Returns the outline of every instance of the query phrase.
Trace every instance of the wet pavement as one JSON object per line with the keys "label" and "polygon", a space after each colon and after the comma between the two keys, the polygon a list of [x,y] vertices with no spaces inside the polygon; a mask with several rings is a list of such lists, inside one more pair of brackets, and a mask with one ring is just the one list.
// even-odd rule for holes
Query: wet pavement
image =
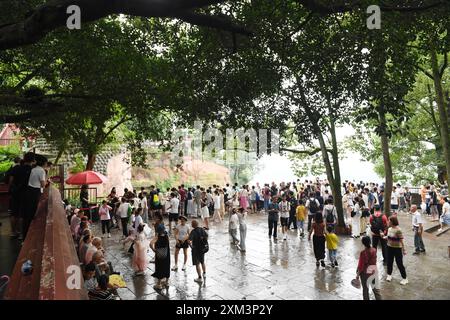
{"label": "wet pavement", "polygon": [[[194,300],[213,299],[217,300],[242,299],[251,300],[278,299],[301,300],[323,300],[362,299],[361,291],[351,286],[350,281],[354,278],[359,252],[362,248],[361,241],[344,236],[340,236],[340,246],[338,252],[339,267],[335,269],[328,267],[324,270],[316,268],[311,241],[299,238],[296,231],[290,231],[287,241],[278,240],[276,243],[268,238],[266,216],[261,213],[248,216],[247,253],[242,253],[230,244],[227,228],[227,222],[211,224],[209,234],[210,251],[206,255],[207,279],[202,285],[195,283],[196,272],[189,254],[187,271],[183,272],[179,264],[179,272],[171,272],[170,288],[157,293],[153,288],[155,281],[151,275],[154,270],[154,264],[150,263],[145,276],[134,276],[131,266],[131,257],[119,242],[120,234],[118,230],[113,230],[113,237],[104,239],[104,246],[107,251],[107,259],[112,262],[115,269],[123,274],[128,288],[118,289],[122,299],[169,299]],[[405,234],[407,246],[407,254],[404,260],[410,284],[404,286],[400,285],[400,274],[394,263],[393,281],[389,283],[385,281],[386,270],[381,261],[381,251],[379,250],[378,264],[381,277],[381,292],[384,299],[450,299],[450,262],[448,248],[450,244],[450,232],[439,237],[423,233],[427,253],[413,257],[413,234],[410,227],[410,218],[404,214],[399,218]],[[173,266],[173,254],[174,240],[171,239],[171,258]],[[427,221],[425,227],[435,224]],[[154,253],[148,253],[152,259]]]}

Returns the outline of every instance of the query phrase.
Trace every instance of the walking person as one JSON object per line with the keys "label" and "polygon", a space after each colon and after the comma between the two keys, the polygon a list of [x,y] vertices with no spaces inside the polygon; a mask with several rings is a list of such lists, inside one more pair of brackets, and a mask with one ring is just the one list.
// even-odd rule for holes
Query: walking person
{"label": "walking person", "polygon": [[[360,253],[356,275],[357,279],[360,278],[363,292],[363,300],[370,300],[369,291],[369,286],[371,286],[376,300],[382,300],[380,292],[378,277],[378,272],[376,263],[377,261],[377,249],[371,247],[371,241],[369,236],[364,236],[362,239],[362,243],[365,248]],[[372,279],[369,284],[369,277],[373,278]]]}
{"label": "walking person", "polygon": [[216,191],[218,190],[214,191],[213,201],[214,205],[214,211],[213,220],[215,223],[218,219],[220,224],[222,222],[222,218],[220,213],[221,207],[221,197],[218,191]]}
{"label": "walking person", "polygon": [[169,235],[171,235],[172,231],[172,222],[174,222],[176,227],[177,223],[178,225],[179,215],[179,209],[180,201],[174,192],[170,192],[170,198],[168,201],[169,204],[167,210],[168,208],[169,216]]}
{"label": "walking person", "polygon": [[327,225],[325,234],[326,242],[326,246],[327,246],[330,263],[332,268],[334,268],[338,266],[337,257],[337,251],[339,243],[339,239],[337,235],[334,233],[334,229],[332,226],[328,226]]}
{"label": "walking person", "polygon": [[147,268],[148,262],[147,252],[149,244],[144,232],[144,224],[140,224],[136,229],[137,234],[134,241],[134,248],[132,264],[135,271],[135,275],[144,275]]}
{"label": "walking person", "polygon": [[382,251],[383,260],[383,264],[387,264],[387,243],[384,237],[386,235],[388,228],[388,220],[385,214],[381,212],[379,206],[374,206],[374,214],[370,215],[369,223],[371,228],[372,238],[372,242],[373,248],[377,249],[379,243],[380,244]]}
{"label": "walking person", "polygon": [[296,210],[298,203],[298,199],[297,201],[296,196],[293,191],[290,191],[288,200],[290,205],[289,217],[288,226],[288,230],[291,229],[291,224],[293,224],[293,229],[296,230],[297,230],[298,226],[297,225]]}
{"label": "walking person", "polygon": [[277,196],[274,196],[271,203],[269,204],[268,209],[268,221],[269,233],[269,237],[270,239],[273,235],[273,238],[276,242],[277,238],[277,229],[279,217],[279,209],[277,201]]}
{"label": "walking person", "polygon": [[328,226],[332,227],[334,231],[334,229],[337,223],[337,212],[336,208],[333,204],[333,199],[329,198],[325,201],[325,206],[324,206],[322,214],[325,220],[327,228]]}
{"label": "walking person", "polygon": [[202,213],[202,191],[199,185],[198,185],[193,194],[194,203],[195,207],[195,213],[197,217],[201,217]]}
{"label": "walking person", "polygon": [[417,209],[417,205],[412,205],[410,208],[410,213],[412,216],[412,225],[414,233],[414,240],[415,252],[412,254],[415,255],[426,252],[422,237],[423,231],[423,220],[421,214]]}
{"label": "walking person", "polygon": [[203,191],[202,193],[201,204],[201,217],[203,221],[205,230],[209,230],[209,216],[210,218],[209,209],[209,202],[207,197],[207,193]]}
{"label": "walking person", "polygon": [[117,214],[119,215],[121,222],[122,228],[123,238],[127,238],[129,236],[128,229],[128,222],[129,218],[128,214],[130,209],[130,204],[127,202],[125,197],[121,197],[121,203],[118,208],[117,210]]}
{"label": "walking person", "polygon": [[282,200],[279,204],[280,218],[280,222],[282,230],[283,240],[286,241],[287,239],[288,224],[290,212],[290,205],[288,201],[287,200],[286,195],[282,195]]}
{"label": "walking person", "polygon": [[170,255],[169,238],[164,226],[160,225],[157,228],[156,236],[152,240],[150,244],[150,248],[155,252],[155,272],[151,275],[157,279],[157,283],[154,287],[155,290],[161,290],[169,287],[168,280],[170,277]]}
{"label": "walking person", "polygon": [[312,232],[311,231],[312,222],[317,212],[318,213],[319,212],[319,208],[320,204],[318,200],[314,198],[314,193],[311,192],[309,195],[309,199],[307,200],[305,205],[308,211],[308,232]]}
{"label": "walking person", "polygon": [[191,246],[192,258],[193,265],[196,266],[196,269],[198,277],[194,281],[201,284],[206,278],[206,274],[205,253],[207,253],[209,249],[208,241],[208,234],[203,228],[199,227],[197,219],[191,222],[192,230],[189,235],[189,242]]}
{"label": "walking person", "polygon": [[351,237],[355,239],[360,237],[360,231],[361,209],[361,205],[364,206],[364,201],[358,197],[355,197],[354,202],[355,203],[351,214],[352,228],[352,235]]}
{"label": "walking person", "polygon": [[239,226],[240,242],[239,247],[242,252],[246,252],[246,244],[245,239],[246,241],[247,227],[246,220],[247,214],[246,210],[243,208],[239,208],[239,210],[237,214],[239,221]]}
{"label": "walking person", "polygon": [[234,245],[238,245],[239,243],[239,241],[237,237],[237,232],[239,225],[239,219],[237,215],[237,209],[233,208],[230,216],[229,227],[229,231],[231,239],[231,243]]}
{"label": "walking person", "polygon": [[103,200],[99,212],[102,228],[102,232],[103,238],[107,232],[108,239],[109,238],[111,237],[110,230],[110,221],[111,223],[110,211],[113,209],[108,205],[106,200]]}
{"label": "walking person", "polygon": [[139,196],[140,200],[140,205],[142,209],[142,216],[144,223],[148,224],[148,210],[149,212],[148,206],[147,193],[146,191],[142,191]]}
{"label": "walking person", "polygon": [[190,231],[189,227],[186,223],[188,219],[184,216],[180,216],[180,223],[175,228],[175,251],[174,255],[175,263],[174,268],[173,266],[172,271],[178,271],[178,257],[180,249],[183,249],[184,259],[182,271],[186,271],[187,257],[187,252],[189,245],[189,235]]}
{"label": "walking person", "polygon": [[387,276],[386,281],[391,282],[392,280],[392,275],[394,259],[402,277],[400,284],[404,285],[408,284],[406,270],[403,263],[403,255],[406,255],[406,251],[402,231],[399,225],[398,218],[392,215],[389,219],[389,227],[386,238],[387,242],[387,256],[388,260],[387,265]]}
{"label": "walking person", "polygon": [[297,227],[300,233],[299,236],[303,238],[304,236],[304,225],[306,214],[306,208],[304,205],[304,204],[303,200],[299,200],[299,204],[296,209],[296,213]]}
{"label": "walking person", "polygon": [[22,236],[25,241],[27,233],[32,221],[35,217],[39,202],[41,196],[46,184],[46,173],[43,167],[46,163],[47,159],[43,157],[36,157],[36,166],[31,170],[28,181],[24,199],[25,203],[23,215]]}
{"label": "walking person", "polygon": [[316,260],[316,266],[319,267],[319,264],[323,268],[325,268],[325,261],[324,263],[325,255],[325,244],[326,240],[325,235],[325,223],[322,215],[319,211],[314,217],[310,232],[308,238],[309,242],[311,240],[311,236],[313,236],[313,245],[314,253]]}

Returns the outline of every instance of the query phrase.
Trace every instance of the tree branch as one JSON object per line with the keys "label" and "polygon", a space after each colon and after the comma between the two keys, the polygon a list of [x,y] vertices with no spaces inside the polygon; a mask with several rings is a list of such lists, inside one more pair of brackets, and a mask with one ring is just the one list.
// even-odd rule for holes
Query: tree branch
{"label": "tree branch", "polygon": [[427,76],[431,79],[434,80],[434,78],[432,74],[430,73],[425,69],[418,65],[417,64],[417,68],[421,71]]}
{"label": "tree branch", "polygon": [[444,55],[444,61],[440,69],[439,73],[441,80],[443,76],[446,68],[447,68],[448,64],[448,55],[446,52]]}
{"label": "tree branch", "polygon": [[193,14],[191,10],[197,8],[225,2],[226,0],[129,0],[56,0],[49,1],[43,5],[38,7],[25,18],[21,21],[0,26],[0,50],[11,49],[26,45],[32,44],[37,42],[50,32],[58,28],[66,26],[66,22],[69,16],[66,12],[67,8],[71,5],[76,5],[80,7],[82,23],[92,22],[114,14],[121,14],[144,17],[171,18],[178,18],[189,23],[247,35],[252,34],[248,30],[233,23],[231,18],[220,17],[197,14]]}
{"label": "tree branch", "polygon": [[[310,150],[299,150],[287,148],[280,148],[280,151],[291,152],[291,153],[300,154],[305,154],[311,156],[321,152],[321,148],[317,148]],[[332,151],[331,149],[327,149],[327,152],[331,153]]]}

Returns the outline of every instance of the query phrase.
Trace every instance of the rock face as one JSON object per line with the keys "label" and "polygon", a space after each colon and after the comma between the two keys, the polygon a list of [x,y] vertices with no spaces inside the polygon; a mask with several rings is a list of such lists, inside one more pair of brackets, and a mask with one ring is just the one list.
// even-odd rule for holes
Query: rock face
{"label": "rock face", "polygon": [[214,184],[223,185],[231,181],[229,169],[213,162],[197,160],[185,157],[183,161],[183,165],[179,167],[174,167],[169,164],[169,161],[162,159],[152,161],[148,169],[138,168],[133,168],[133,182],[135,186],[148,186],[154,184],[163,187],[170,185],[178,185],[183,183],[187,186],[191,186],[199,184],[203,186],[209,186]]}

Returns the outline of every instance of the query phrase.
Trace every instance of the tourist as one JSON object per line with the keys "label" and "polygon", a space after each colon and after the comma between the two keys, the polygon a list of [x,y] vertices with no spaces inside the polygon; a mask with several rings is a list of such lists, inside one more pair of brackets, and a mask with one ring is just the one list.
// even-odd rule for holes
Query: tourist
{"label": "tourist", "polygon": [[[356,273],[356,277],[361,279],[361,282],[364,300],[370,300],[369,291],[369,285],[371,286],[376,300],[382,300],[381,296],[379,286],[377,266],[377,250],[371,247],[371,241],[369,236],[364,236],[362,239],[362,243],[365,248],[360,252],[357,270]],[[372,279],[369,284],[369,277]]]}
{"label": "tourist", "polygon": [[94,291],[98,286],[97,278],[95,276],[95,264],[91,262],[87,265],[84,266],[83,271],[84,285],[84,289],[89,293],[90,291]]}
{"label": "tourist", "polygon": [[231,239],[231,242],[232,244],[237,246],[239,243],[239,241],[237,237],[237,232],[239,225],[239,219],[237,215],[237,209],[233,208],[230,216],[229,225],[229,231]]}
{"label": "tourist", "polygon": [[194,202],[194,189],[192,188],[190,189],[188,189],[187,196],[187,205],[186,212],[187,216],[192,217],[197,214],[196,213]]}
{"label": "tourist", "polygon": [[179,215],[179,210],[180,200],[179,200],[174,192],[170,192],[170,200],[168,201],[169,205],[168,205],[167,209],[169,213],[169,236],[172,232],[172,222],[174,222],[176,227],[177,223],[178,225]]}
{"label": "tourist", "polygon": [[93,255],[99,250],[101,250],[104,254],[104,250],[102,247],[102,242],[101,238],[97,237],[94,237],[91,242],[86,251],[86,253],[84,257],[84,264],[86,265],[90,263],[91,263]]}
{"label": "tourist", "polygon": [[318,268],[320,264],[325,269],[325,264],[324,260],[325,256],[325,244],[326,240],[325,235],[325,225],[322,214],[319,212],[317,212],[314,217],[310,232],[309,231],[308,240],[310,241],[313,235],[313,245],[314,253],[316,260],[316,265]]}
{"label": "tourist", "polygon": [[189,237],[189,242],[191,246],[192,256],[193,265],[196,266],[196,269],[198,277],[194,281],[198,283],[202,283],[206,278],[206,273],[205,254],[209,249],[208,240],[208,234],[204,229],[199,227],[197,219],[191,222],[192,228]]}
{"label": "tourist", "polygon": [[277,201],[277,196],[273,196],[271,202],[268,207],[268,221],[269,233],[269,237],[270,239],[273,235],[273,239],[276,241],[277,239],[277,229],[279,217],[279,207]]}
{"label": "tourist", "polygon": [[414,240],[415,252],[412,254],[415,255],[422,253],[425,253],[425,248],[422,237],[423,229],[423,222],[421,214],[417,209],[417,205],[412,205],[410,208],[410,213],[412,216],[412,223],[414,234]]}
{"label": "tourist", "polygon": [[195,211],[197,217],[201,217],[202,213],[202,191],[199,185],[197,185],[197,187],[194,192],[193,197],[194,197]]}
{"label": "tourist", "polygon": [[290,210],[290,204],[287,200],[286,195],[282,195],[282,200],[279,204],[280,218],[280,222],[283,236],[283,240],[286,241],[287,239],[288,224],[289,220]]}
{"label": "tourist", "polygon": [[396,264],[401,273],[402,279],[400,282],[401,285],[406,285],[408,282],[405,268],[403,264],[403,255],[406,255],[406,250],[404,242],[402,230],[400,229],[398,219],[394,216],[389,217],[389,228],[386,236],[383,238],[387,240],[387,276],[386,281],[390,282],[392,279],[393,264],[395,259]]}
{"label": "tourist", "polygon": [[394,185],[391,195],[391,210],[394,215],[396,215],[399,208],[400,201],[399,198],[399,194],[396,187]]}
{"label": "tourist", "polygon": [[163,225],[159,225],[156,231],[156,235],[152,240],[150,244],[150,248],[155,252],[155,272],[151,275],[158,280],[154,288],[156,290],[161,290],[169,287],[168,280],[170,277],[170,255],[169,238],[165,229]]}
{"label": "tourist", "polygon": [[185,187],[183,183],[180,187],[179,185],[178,191],[180,203],[179,204],[179,212],[180,216],[185,215],[187,203],[186,201],[187,197],[187,192],[185,189]]}
{"label": "tourist", "polygon": [[298,204],[298,200],[296,198],[294,191],[289,191],[288,193],[289,195],[288,199],[289,203],[289,208],[290,206],[289,213],[288,230],[291,229],[291,224],[293,224],[293,229],[296,230],[297,230],[297,224],[296,213],[296,209]]}
{"label": "tourist", "polygon": [[129,236],[128,227],[129,215],[130,204],[127,202],[125,197],[121,197],[121,202],[117,210],[117,214],[118,214],[121,220],[122,230],[123,235],[122,237],[123,239]]}
{"label": "tourist", "polygon": [[220,201],[220,208],[219,213],[222,220],[224,219],[225,213],[226,212],[225,207],[225,194],[223,189],[219,189]]}
{"label": "tourist", "polygon": [[21,201],[26,201],[24,205],[23,217],[22,226],[22,233],[23,239],[27,239],[26,238],[27,233],[32,221],[35,217],[41,195],[46,184],[46,174],[44,168],[47,161],[46,157],[39,156],[38,158],[36,155],[36,166],[32,168],[30,173],[26,191],[25,194],[25,198]]}
{"label": "tourist", "polygon": [[443,226],[446,225],[450,225],[450,197],[447,196],[444,200],[445,201],[442,207],[442,212],[439,222],[440,220],[440,227],[437,232],[441,232],[443,230]]}
{"label": "tourist", "polygon": [[134,241],[134,248],[132,264],[133,268],[135,271],[135,275],[144,275],[147,268],[148,259],[147,254],[149,244],[144,232],[144,224],[139,224],[136,230],[137,234]]}
{"label": "tourist", "polygon": [[409,213],[411,206],[412,194],[408,187],[405,187],[405,194],[404,192],[406,207],[406,211],[408,211]]}
{"label": "tourist", "polygon": [[81,222],[81,218],[84,216],[84,212],[81,210],[77,208],[75,210],[74,208],[74,213],[71,218],[70,223],[70,228],[72,235],[73,239],[76,240],[76,239],[78,228]]}
{"label": "tourist", "polygon": [[210,215],[209,213],[209,209],[208,205],[209,205],[207,194],[205,191],[202,191],[201,208],[201,217],[203,221],[205,230],[209,230],[209,219]]}
{"label": "tourist", "polygon": [[438,199],[437,195],[434,184],[433,186],[430,187],[429,197],[429,203],[430,213],[432,217],[432,220],[430,221],[437,221],[439,220],[438,203]]}
{"label": "tourist", "polygon": [[306,216],[306,208],[303,200],[299,200],[299,204],[296,209],[296,215],[297,227],[300,233],[300,237],[304,238],[304,224]]}
{"label": "tourist", "polygon": [[334,268],[338,266],[337,257],[337,252],[339,243],[339,239],[335,233],[334,234],[334,229],[332,226],[328,226],[327,225],[325,234],[326,244],[328,250],[328,254],[330,262],[332,268]]}
{"label": "tourist", "polygon": [[314,198],[314,193],[310,192],[312,193],[309,193],[309,197],[305,205],[308,210],[308,232],[312,232],[311,231],[312,222],[315,216],[319,211],[320,204],[318,200]]}
{"label": "tourist", "polygon": [[271,197],[271,193],[268,184],[266,184],[263,190],[264,205],[264,209],[267,214],[269,210],[269,206]]}
{"label": "tourist", "polygon": [[377,249],[379,243],[382,250],[383,261],[383,265],[387,263],[387,243],[384,237],[386,235],[388,227],[388,220],[385,214],[381,212],[380,207],[375,205],[374,209],[374,213],[370,217],[369,223],[371,227],[372,238],[372,242],[373,248]]}
{"label": "tourist", "polygon": [[147,192],[143,190],[140,194],[139,199],[140,197],[140,206],[142,209],[142,216],[144,223],[146,223],[147,224],[149,220],[148,211],[149,211],[148,207]]}
{"label": "tourist", "polygon": [[110,211],[113,209],[108,205],[106,200],[103,200],[99,212],[102,228],[102,232],[103,238],[107,232],[108,239],[109,238],[111,237],[110,230],[110,220],[111,222]]}
{"label": "tourist", "polygon": [[20,240],[20,241],[24,239],[22,231],[23,216],[25,211],[26,202],[26,192],[31,171],[35,161],[35,153],[29,152],[24,155],[24,159],[17,165],[13,166],[9,172],[9,190],[11,197],[10,201],[11,229],[11,238]]}
{"label": "tourist", "polygon": [[324,217],[326,224],[327,228],[329,226],[333,228],[333,230],[334,230],[338,220],[337,217],[337,212],[336,208],[333,203],[333,201],[331,198],[327,198],[329,199],[325,200],[325,204],[323,209],[322,216]]}
{"label": "tourist", "polygon": [[214,194],[213,198],[214,210],[213,220],[215,223],[218,219],[220,223],[222,222],[222,218],[220,214],[221,206],[221,197],[218,191],[217,190],[213,192],[215,193]]}
{"label": "tourist", "polygon": [[180,249],[183,249],[184,259],[182,271],[186,271],[187,257],[187,252],[189,245],[189,235],[190,231],[189,227],[186,223],[188,219],[184,216],[180,216],[180,224],[177,225],[175,229],[175,251],[174,256],[175,264],[171,271],[178,271],[178,257]]}
{"label": "tourist", "polygon": [[246,220],[247,214],[246,210],[243,208],[239,208],[239,210],[237,214],[239,221],[239,228],[240,240],[239,245],[240,249],[242,252],[246,252],[246,244],[245,239],[246,241],[247,227]]}
{"label": "tourist", "polygon": [[250,197],[251,209],[251,213],[257,213],[257,192],[255,186],[252,186],[252,188],[250,192]]}
{"label": "tourist", "polygon": [[351,214],[352,228],[352,235],[351,237],[355,239],[360,237],[360,221],[362,213],[361,209],[364,205],[364,202],[359,197],[355,197],[354,200],[354,205],[353,210]]}
{"label": "tourist", "polygon": [[[85,264],[86,258],[86,254],[90,247],[91,249],[92,245],[92,238],[93,238],[91,233],[90,230],[86,230],[88,231],[83,235],[81,244],[78,245],[78,251],[79,261],[84,264]],[[92,261],[92,256],[91,259]]]}

